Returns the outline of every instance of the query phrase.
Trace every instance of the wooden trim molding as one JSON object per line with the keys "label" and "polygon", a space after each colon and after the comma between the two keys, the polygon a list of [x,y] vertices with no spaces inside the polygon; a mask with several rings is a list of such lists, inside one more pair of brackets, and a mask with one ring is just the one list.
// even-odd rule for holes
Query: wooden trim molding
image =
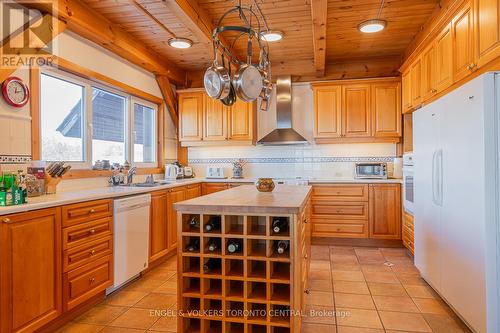
{"label": "wooden trim molding", "polygon": [[31,148],[32,160],[41,160],[41,148],[40,117],[40,72],[39,68],[32,67],[30,70],[30,89],[31,97],[30,101],[31,123]]}
{"label": "wooden trim molding", "polygon": [[325,73],[326,65],[326,39],[327,17],[327,12],[328,0],[311,0],[312,29],[313,35],[314,57],[314,62],[316,74],[319,77],[323,77]]}

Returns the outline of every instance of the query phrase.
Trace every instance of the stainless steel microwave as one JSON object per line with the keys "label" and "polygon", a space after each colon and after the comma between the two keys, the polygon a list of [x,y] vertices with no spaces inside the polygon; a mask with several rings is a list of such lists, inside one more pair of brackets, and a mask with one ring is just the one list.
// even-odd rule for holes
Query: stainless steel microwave
{"label": "stainless steel microwave", "polygon": [[387,172],[387,163],[381,162],[375,162],[371,163],[355,163],[355,177],[361,179],[388,179]]}

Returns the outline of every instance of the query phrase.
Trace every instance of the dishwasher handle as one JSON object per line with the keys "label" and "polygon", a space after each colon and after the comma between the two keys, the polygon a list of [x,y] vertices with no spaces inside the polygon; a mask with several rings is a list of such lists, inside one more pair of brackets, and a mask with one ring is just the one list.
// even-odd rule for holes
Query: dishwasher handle
{"label": "dishwasher handle", "polygon": [[138,209],[144,207],[149,207],[150,205],[149,201],[144,203],[136,204],[128,206],[123,206],[116,209],[116,213],[119,213],[128,211]]}

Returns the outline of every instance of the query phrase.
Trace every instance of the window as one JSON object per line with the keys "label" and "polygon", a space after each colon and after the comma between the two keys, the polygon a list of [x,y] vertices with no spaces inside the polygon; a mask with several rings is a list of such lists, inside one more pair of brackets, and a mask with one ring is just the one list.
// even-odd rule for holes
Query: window
{"label": "window", "polygon": [[140,104],[141,103],[134,103],[134,129],[133,133],[134,141],[134,162],[139,163],[154,163],[156,160],[156,147],[155,143],[156,133],[156,110],[152,107]]}
{"label": "window", "polygon": [[67,80],[43,74],[40,79],[41,99],[41,146],[42,150],[41,155],[43,160],[52,161],[57,161],[62,160],[74,162],[81,162],[85,161],[84,148],[84,131],[85,127],[84,123],[85,87]]}
{"label": "window", "polygon": [[41,113],[41,155],[43,160],[50,161],[67,161],[75,168],[89,168],[97,161],[109,160],[110,164],[117,163],[123,164],[127,160],[140,167],[157,167],[157,105],[138,98],[72,75],[53,70],[44,70],[40,77]]}

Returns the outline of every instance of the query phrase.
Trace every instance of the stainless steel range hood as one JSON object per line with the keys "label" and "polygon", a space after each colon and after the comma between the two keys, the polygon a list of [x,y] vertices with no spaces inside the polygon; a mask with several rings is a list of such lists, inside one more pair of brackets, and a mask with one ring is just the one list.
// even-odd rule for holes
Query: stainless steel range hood
{"label": "stainless steel range hood", "polygon": [[292,101],[291,80],[291,76],[278,76],[276,86],[276,98],[277,128],[258,141],[257,144],[262,145],[299,145],[308,144],[307,140],[292,128]]}

